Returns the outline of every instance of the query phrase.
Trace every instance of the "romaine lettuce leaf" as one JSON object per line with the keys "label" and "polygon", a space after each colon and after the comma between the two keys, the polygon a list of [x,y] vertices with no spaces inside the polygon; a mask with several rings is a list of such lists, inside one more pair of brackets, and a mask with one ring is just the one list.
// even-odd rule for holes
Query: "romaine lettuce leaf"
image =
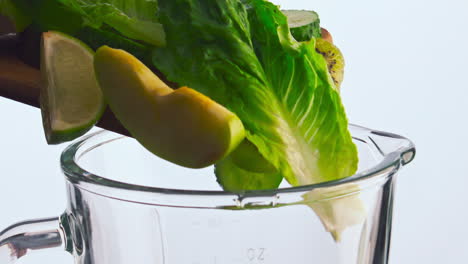
{"label": "romaine lettuce leaf", "polygon": [[329,75],[326,62],[322,56],[315,51],[315,40],[305,43],[296,42],[290,35],[286,18],[275,5],[263,0],[197,0],[159,0],[159,20],[166,29],[167,39],[167,47],[154,49],[153,62],[170,80],[196,89],[224,105],[240,117],[247,131],[247,138],[256,145],[262,155],[293,185],[312,184],[341,178],[352,175],[357,168],[357,151],[347,127],[348,123],[340,98]]}
{"label": "romaine lettuce leaf", "polygon": [[72,7],[80,13],[85,19],[86,23],[98,28],[104,23],[113,27],[123,35],[129,38],[146,42],[156,46],[165,46],[165,35],[163,27],[158,21],[156,15],[158,8],[158,4],[157,0],[62,0],[62,2],[68,6]]}
{"label": "romaine lettuce leaf", "polygon": [[[165,35],[163,27],[158,21],[156,14],[158,9],[158,4],[157,0],[15,0],[19,13],[31,19],[42,31],[51,30],[57,30],[68,34],[73,35],[82,28],[87,26],[99,29],[104,25],[110,26],[126,38],[137,40],[156,46],[165,46]],[[6,13],[10,16],[16,14],[12,11],[7,9]],[[0,0],[1,1],[11,1],[9,0]]]}

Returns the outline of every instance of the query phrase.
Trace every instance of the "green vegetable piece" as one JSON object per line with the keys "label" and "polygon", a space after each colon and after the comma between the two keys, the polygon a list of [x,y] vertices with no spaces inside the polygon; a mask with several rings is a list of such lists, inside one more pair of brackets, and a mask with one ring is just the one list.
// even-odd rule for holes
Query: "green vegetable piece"
{"label": "green vegetable piece", "polygon": [[105,97],[114,114],[131,134],[136,139],[146,148],[157,156],[179,165],[191,168],[201,168],[211,165],[227,156],[244,139],[245,133],[242,123],[237,116],[206,96],[192,89],[185,87],[174,90],[169,87],[162,81],[148,68],[144,64],[127,52],[103,46],[95,53],[94,64],[96,76]]}
{"label": "green vegetable piece", "polygon": [[231,155],[232,161],[238,166],[244,170],[251,172],[260,173],[273,173],[277,172],[276,168],[260,154],[258,150],[254,144],[247,140],[244,140],[236,149]]}
{"label": "green vegetable piece", "polygon": [[218,183],[222,186],[224,190],[237,193],[241,193],[247,191],[256,190],[277,189],[283,178],[281,174],[277,172],[275,173],[264,173],[245,170],[238,166],[236,162],[233,161],[233,155],[230,155],[216,164],[215,167],[215,171]]}
{"label": "green vegetable piece", "polygon": [[321,38],[321,32],[320,21],[319,17],[317,13],[313,11],[301,10],[283,10],[282,12],[286,15],[290,29],[291,33],[296,40],[301,42],[304,41],[310,41],[313,37],[317,38]]}
{"label": "green vegetable piece", "polygon": [[238,193],[251,190],[273,189],[277,188],[282,181],[283,177],[270,162],[265,159],[255,146],[249,140],[245,139],[230,155],[215,165],[215,172],[218,182],[224,190]]}
{"label": "green vegetable piece", "polygon": [[131,39],[141,41],[154,46],[165,46],[165,32],[162,26],[158,21],[156,14],[158,10],[158,2],[145,0],[14,0],[19,11],[32,19],[35,24],[39,25],[42,31],[54,30],[69,34],[74,35],[83,27],[88,26],[99,29],[107,25],[113,28],[125,37]]}
{"label": "green vegetable piece", "polygon": [[158,21],[156,14],[158,10],[158,1],[136,0],[83,0],[79,1],[75,0],[64,0],[64,3],[78,11],[82,16],[86,18],[87,23],[96,28],[100,28],[104,24],[109,25],[128,38],[145,42],[145,43],[157,46],[165,46],[165,33],[162,26]]}
{"label": "green vegetable piece", "polygon": [[218,1],[206,0],[159,0],[159,20],[167,31],[167,47],[155,49],[153,55],[153,63],[171,81],[194,88],[231,110],[239,116],[246,128],[248,140],[254,144],[262,155],[268,161],[294,186],[328,181],[352,175],[357,169],[357,150],[352,141],[345,112],[339,95],[328,73],[328,66],[322,55],[315,51],[315,40],[302,43],[296,41],[291,36],[286,17],[279,11],[278,7],[264,0],[222,0]]}

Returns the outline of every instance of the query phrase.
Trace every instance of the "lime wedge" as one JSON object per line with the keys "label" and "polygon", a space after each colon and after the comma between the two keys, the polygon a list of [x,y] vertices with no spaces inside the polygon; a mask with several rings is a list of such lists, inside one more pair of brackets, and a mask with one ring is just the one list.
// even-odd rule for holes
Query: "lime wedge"
{"label": "lime wedge", "polygon": [[99,120],[105,108],[104,98],[95,77],[93,62],[94,52],[82,42],[72,37],[66,35],[62,33],[50,31],[43,33],[41,48],[41,68],[42,80],[40,100],[43,124],[47,141],[50,144],[58,144],[72,140],[84,134],[93,127],[95,123]]}

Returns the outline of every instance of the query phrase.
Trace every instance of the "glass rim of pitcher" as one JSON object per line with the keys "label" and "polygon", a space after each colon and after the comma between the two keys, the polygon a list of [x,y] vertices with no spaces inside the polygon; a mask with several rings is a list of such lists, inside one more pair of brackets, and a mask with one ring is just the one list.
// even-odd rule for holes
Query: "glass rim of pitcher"
{"label": "glass rim of pitcher", "polygon": [[[151,199],[145,199],[150,202],[143,202],[131,195],[127,200],[124,196],[106,195],[111,190],[119,190],[140,193],[147,193],[163,195],[175,195],[192,197],[195,196],[221,196],[244,199],[251,197],[275,197],[280,194],[303,193],[309,192],[316,189],[326,188],[359,182],[368,179],[383,175],[393,175],[401,166],[410,163],[414,158],[416,150],[413,143],[408,139],[396,134],[369,129],[358,125],[349,124],[350,127],[380,136],[403,140],[407,144],[388,153],[384,153],[382,150],[378,149],[384,155],[383,159],[372,167],[345,178],[314,184],[265,190],[246,191],[241,193],[236,193],[219,190],[198,190],[176,189],[148,186],[122,182],[102,177],[86,170],[81,167],[76,160],[78,152],[83,145],[95,137],[111,132],[103,130],[92,133],[79,139],[70,145],[62,152],[60,161],[62,170],[68,180],[76,186],[96,194],[116,199],[125,200],[132,202],[143,203],[158,204],[159,202],[153,203]],[[119,139],[126,138],[126,136],[116,136],[113,140],[109,140],[95,144],[91,149],[95,148]],[[354,141],[360,139],[353,136]]]}

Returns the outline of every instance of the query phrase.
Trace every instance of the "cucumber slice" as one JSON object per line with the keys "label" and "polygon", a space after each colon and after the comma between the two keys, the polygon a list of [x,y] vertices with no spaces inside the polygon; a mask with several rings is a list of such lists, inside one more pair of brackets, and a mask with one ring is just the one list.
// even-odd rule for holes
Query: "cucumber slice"
{"label": "cucumber slice", "polygon": [[291,33],[296,40],[300,42],[304,41],[308,41],[314,37],[319,39],[321,36],[320,20],[318,15],[315,11],[301,10],[283,10],[282,12],[287,16],[290,29]]}

